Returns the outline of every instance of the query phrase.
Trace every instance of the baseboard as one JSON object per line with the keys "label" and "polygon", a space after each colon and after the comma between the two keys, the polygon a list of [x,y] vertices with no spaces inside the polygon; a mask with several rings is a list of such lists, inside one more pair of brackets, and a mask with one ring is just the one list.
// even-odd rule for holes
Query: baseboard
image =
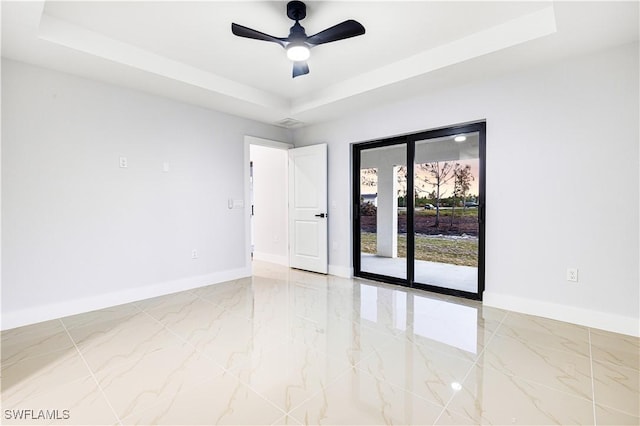
{"label": "baseboard", "polygon": [[328,271],[329,275],[332,275],[344,278],[352,278],[352,268],[348,267],[341,266],[335,265],[329,265],[328,267]]}
{"label": "baseboard", "polygon": [[506,295],[491,293],[485,291],[483,295],[483,304],[487,306],[499,308],[532,315],[548,318],[604,330],[633,336],[640,337],[640,323],[638,318],[629,317],[603,312],[563,305]]}
{"label": "baseboard", "polygon": [[253,255],[254,260],[262,261],[280,265],[288,267],[289,265],[289,261],[287,257],[283,256],[266,253],[255,251]]}
{"label": "baseboard", "polygon": [[14,311],[3,311],[1,329],[5,330],[17,327],[92,311],[182,291],[251,276],[251,269],[246,267],[237,269],[222,271],[205,275],[184,278],[177,280],[162,282],[151,285],[67,301],[38,306]]}

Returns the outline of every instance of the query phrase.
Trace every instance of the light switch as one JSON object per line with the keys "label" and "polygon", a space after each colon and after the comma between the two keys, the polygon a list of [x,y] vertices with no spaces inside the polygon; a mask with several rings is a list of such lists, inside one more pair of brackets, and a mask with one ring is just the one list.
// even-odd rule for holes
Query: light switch
{"label": "light switch", "polygon": [[244,208],[244,200],[242,199],[237,199],[229,198],[228,201],[228,208],[231,209],[239,209]]}
{"label": "light switch", "polygon": [[169,162],[164,162],[163,165],[163,172],[169,172]]}

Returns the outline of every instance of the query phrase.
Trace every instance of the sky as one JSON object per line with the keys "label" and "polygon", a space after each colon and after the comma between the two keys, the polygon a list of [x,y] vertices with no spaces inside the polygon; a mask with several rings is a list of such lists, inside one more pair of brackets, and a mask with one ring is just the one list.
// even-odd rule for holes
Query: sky
{"label": "sky", "polygon": [[[464,167],[468,164],[471,168],[471,173],[474,178],[471,183],[470,186],[469,194],[478,194],[479,182],[479,159],[472,159],[468,160],[460,160],[454,161]],[[365,180],[370,184],[361,184],[361,194],[368,194],[377,193],[377,176],[373,173],[363,170],[365,176]],[[435,190],[435,187],[424,182],[425,173],[417,167],[417,170],[415,182],[417,187],[422,188],[428,192]],[[448,182],[441,186],[441,198],[446,198],[452,195],[453,191],[453,178]],[[419,196],[426,196],[426,192],[420,192]],[[401,188],[405,188],[405,183],[400,183]]]}

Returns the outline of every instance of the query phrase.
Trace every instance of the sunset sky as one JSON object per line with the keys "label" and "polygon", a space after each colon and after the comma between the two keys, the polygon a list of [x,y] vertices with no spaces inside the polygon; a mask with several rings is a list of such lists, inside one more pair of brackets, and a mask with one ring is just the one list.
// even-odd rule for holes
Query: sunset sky
{"label": "sunset sky", "polygon": [[[468,164],[471,168],[471,173],[474,178],[470,185],[469,195],[470,194],[478,195],[479,182],[478,178],[479,174],[479,159],[472,159],[470,160],[460,160],[453,162],[459,164],[464,167]],[[370,194],[377,193],[377,184],[376,186],[377,177],[373,172],[365,173],[366,178],[372,185],[361,184],[361,194]],[[419,196],[425,196],[430,192],[436,189],[435,187],[424,182],[425,173],[418,168],[415,181],[417,187],[426,190],[426,192],[419,192]],[[446,184],[441,186],[441,198],[446,198],[452,195],[453,191],[453,178]],[[405,183],[401,182],[400,186],[404,189],[405,187]]]}

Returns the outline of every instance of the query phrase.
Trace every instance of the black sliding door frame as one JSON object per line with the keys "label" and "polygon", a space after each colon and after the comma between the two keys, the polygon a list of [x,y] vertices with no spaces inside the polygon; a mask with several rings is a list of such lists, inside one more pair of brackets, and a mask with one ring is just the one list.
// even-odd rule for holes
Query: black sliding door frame
{"label": "black sliding door frame", "polygon": [[[485,222],[486,218],[485,199],[486,180],[485,176],[486,164],[486,121],[480,121],[472,123],[457,125],[410,134],[386,139],[354,144],[352,152],[353,165],[352,172],[352,200],[353,220],[352,224],[353,250],[353,264],[355,276],[440,293],[478,300],[482,300],[485,284]],[[478,262],[477,293],[468,292],[415,282],[415,209],[414,188],[415,144],[419,141],[476,132],[479,134],[479,145],[478,220],[479,224],[478,237]],[[392,146],[395,145],[406,145],[407,189],[406,203],[407,213],[407,262],[406,279],[373,273],[361,270],[361,257],[360,182],[361,152],[370,149]]]}
{"label": "black sliding door frame", "polygon": [[[361,242],[360,227],[361,229],[360,212],[360,181],[361,151],[371,149],[391,146],[396,145],[406,145],[407,141],[405,136],[386,139],[355,144],[353,146],[353,173],[352,177],[353,215],[352,229],[353,239],[353,257],[354,275],[361,277],[400,285],[407,286],[409,274],[406,279],[396,277],[376,274],[374,273],[361,271],[361,259],[360,254]],[[409,173],[407,173],[407,180],[409,180]]]}

